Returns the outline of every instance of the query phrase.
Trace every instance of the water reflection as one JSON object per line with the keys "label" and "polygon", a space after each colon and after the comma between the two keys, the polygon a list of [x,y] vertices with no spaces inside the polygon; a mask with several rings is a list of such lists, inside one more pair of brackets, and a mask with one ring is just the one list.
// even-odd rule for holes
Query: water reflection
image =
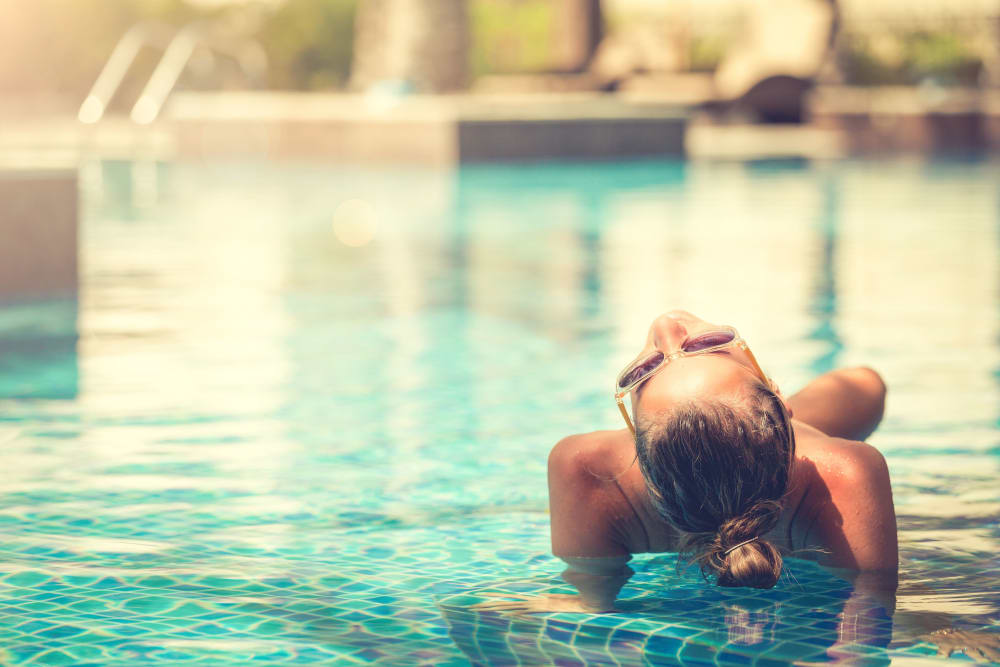
{"label": "water reflection", "polygon": [[837,251],[838,225],[840,216],[839,201],[839,181],[834,173],[823,175],[820,181],[823,197],[823,203],[820,215],[816,225],[818,250],[816,262],[817,266],[811,311],[816,319],[816,325],[808,338],[822,342],[826,348],[820,352],[810,365],[810,370],[817,375],[834,369],[837,365],[843,345],[836,327],[837,307],[836,257]]}
{"label": "water reflection", "polygon": [[76,398],[79,388],[79,371],[77,355],[78,330],[77,325],[78,305],[75,298],[0,306],[0,399],[31,399],[70,400]]}
{"label": "water reflection", "polygon": [[[617,602],[618,613],[609,614],[506,615],[470,609],[474,603],[487,598],[488,592],[472,591],[442,598],[437,606],[448,623],[449,635],[473,664],[559,664],[561,660],[595,664],[638,665],[705,661],[715,664],[743,664],[758,658],[775,661],[854,662],[864,655],[868,664],[890,664],[890,655],[882,651],[892,643],[894,632],[890,595],[874,594],[823,572],[815,565],[793,561],[788,566],[796,571],[795,579],[783,582],[774,591],[735,591],[705,587],[696,573],[689,572],[679,577],[663,576],[674,569],[668,558],[656,557],[637,567],[642,594]],[[538,595],[560,590],[545,581],[507,582],[496,583],[489,591]]]}

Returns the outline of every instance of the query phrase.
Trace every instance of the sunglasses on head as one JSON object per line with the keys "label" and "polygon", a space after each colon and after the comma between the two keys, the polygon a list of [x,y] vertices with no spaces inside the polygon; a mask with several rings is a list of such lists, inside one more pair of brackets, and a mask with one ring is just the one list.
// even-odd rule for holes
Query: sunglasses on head
{"label": "sunglasses on head", "polygon": [[769,386],[774,385],[763,371],[745,342],[733,327],[722,327],[701,334],[684,342],[678,351],[668,354],[658,351],[642,354],[625,367],[617,376],[614,396],[619,409],[631,433],[635,436],[635,429],[624,403],[624,397],[644,382],[664,368],[673,360],[684,357],[710,353],[733,347],[742,350],[749,359],[756,374]]}

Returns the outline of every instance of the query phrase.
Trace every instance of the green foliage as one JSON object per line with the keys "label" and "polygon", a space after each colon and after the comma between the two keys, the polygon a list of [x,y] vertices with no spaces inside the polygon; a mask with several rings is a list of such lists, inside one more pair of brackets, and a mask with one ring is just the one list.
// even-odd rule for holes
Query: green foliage
{"label": "green foliage", "polygon": [[357,0],[288,0],[265,20],[258,37],[270,59],[269,86],[281,89],[327,89],[343,86],[349,78],[353,44],[354,19]]}
{"label": "green foliage", "polygon": [[848,38],[841,55],[841,65],[849,83],[857,85],[912,85],[930,79],[942,84],[976,86],[983,65],[981,58],[958,33],[946,32],[912,31],[899,34],[886,33],[875,35],[853,35]]}
{"label": "green foliage", "polygon": [[[178,27],[198,18],[212,18],[225,12],[260,11],[256,35],[270,58],[268,86],[283,89],[328,89],[344,86],[350,74],[356,6],[362,0],[286,0],[269,10],[238,5],[210,12],[197,9],[183,0],[17,0],[0,3],[0,92],[52,92],[81,97],[93,82],[118,39],[139,20],[158,21]],[[847,34],[840,62],[849,82],[862,85],[915,84],[930,78],[943,84],[975,85],[982,66],[981,57],[957,31],[927,29]],[[531,73],[553,69],[557,3],[551,0],[469,0],[471,74],[475,76],[493,73]],[[687,54],[692,71],[712,71],[722,58],[731,35],[708,33],[692,37]],[[158,54],[150,53],[138,66],[149,68]]]}
{"label": "green foliage", "polygon": [[496,73],[524,73],[545,71],[552,68],[553,58],[551,47],[555,20],[553,3],[549,0],[472,0],[470,4],[471,72],[473,76]]}
{"label": "green foliage", "polygon": [[980,56],[971,50],[961,36],[950,33],[918,33],[911,35],[909,47],[911,70],[921,78],[930,77],[950,83],[957,83],[967,85],[976,85],[983,64]]}
{"label": "green foliage", "polygon": [[888,56],[879,53],[871,37],[862,35],[852,35],[844,40],[844,45],[840,54],[840,67],[843,72],[848,83],[858,85],[887,85],[894,82],[899,77],[900,60],[894,52]]}
{"label": "green foliage", "polygon": [[688,46],[688,66],[690,71],[699,72],[712,72],[718,67],[731,43],[731,37],[720,35],[700,35],[692,38]]}
{"label": "green foliage", "polygon": [[[141,21],[161,22],[177,28],[197,19],[212,19],[226,12],[239,12],[245,9],[238,6],[212,11],[199,10],[180,0],[17,0],[0,6],[0,92],[55,93],[81,98],[93,83],[118,40],[134,24]],[[327,88],[342,85],[349,76],[356,0],[288,0],[264,16],[257,37],[270,58],[269,86],[302,89]],[[142,53],[135,70],[148,73],[159,54]],[[122,97],[129,96],[142,74],[127,78]]]}

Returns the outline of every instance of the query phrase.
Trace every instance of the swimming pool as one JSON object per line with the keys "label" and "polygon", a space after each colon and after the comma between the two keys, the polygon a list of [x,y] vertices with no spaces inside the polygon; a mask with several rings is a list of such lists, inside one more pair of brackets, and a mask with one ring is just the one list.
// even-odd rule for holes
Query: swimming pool
{"label": "swimming pool", "polygon": [[[482,166],[452,170],[339,168],[313,165],[94,163],[84,169],[80,299],[11,304],[0,309],[0,664],[313,664],[325,662],[396,664],[637,664],[675,661],[732,664],[838,660],[868,664],[932,660],[936,649],[919,636],[942,626],[1000,633],[1000,235],[1000,165],[994,162],[884,161],[823,164],[634,162],[621,164]],[[788,576],[772,591],[719,591],[662,555],[638,558],[618,614],[506,617],[469,610],[485,591],[569,591],[549,550],[545,460],[550,446],[566,434],[621,425],[609,390],[617,370],[638,348],[651,317],[670,306],[736,325],[787,393],[834,365],[872,364],[891,386],[886,421],[871,440],[889,460],[900,529],[902,580],[894,618],[836,578],[803,561],[788,560]]]}

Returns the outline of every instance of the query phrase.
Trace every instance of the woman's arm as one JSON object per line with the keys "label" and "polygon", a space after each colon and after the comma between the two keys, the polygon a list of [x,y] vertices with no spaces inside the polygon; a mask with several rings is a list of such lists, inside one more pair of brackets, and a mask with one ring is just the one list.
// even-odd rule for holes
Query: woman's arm
{"label": "woman's arm", "polygon": [[617,611],[615,603],[618,593],[634,572],[627,564],[630,556],[602,558],[565,558],[568,566],[561,577],[577,589],[578,595],[556,594],[526,595],[505,593],[493,594],[485,592],[484,596],[493,599],[471,606],[474,610],[514,613],[572,612],[589,613],[601,613]]}
{"label": "woman's arm", "polygon": [[813,462],[819,475],[813,490],[816,500],[815,519],[805,535],[806,543],[822,545],[828,555],[820,561],[829,566],[864,573],[880,573],[884,576],[894,576],[898,569],[898,544],[896,518],[888,469],[884,458],[878,450],[866,443],[830,439],[822,458]]}
{"label": "woman's arm", "polygon": [[596,612],[615,611],[615,601],[620,591],[635,572],[626,564],[630,560],[630,556],[604,558],[563,558],[569,567],[562,573],[562,578],[577,589],[582,607],[585,611]]}
{"label": "woman's arm", "polygon": [[550,504],[552,549],[554,554],[564,560],[569,566],[563,573],[563,579],[578,588],[583,606],[592,611],[613,611],[615,598],[633,571],[626,566],[631,557],[624,545],[619,529],[633,511],[618,488],[614,473],[622,464],[608,464],[617,460],[612,440],[600,433],[566,437],[551,450],[548,462],[548,480]]}
{"label": "woman's arm", "polygon": [[631,557],[624,544],[620,529],[634,513],[617,484],[616,477],[628,465],[621,462],[612,437],[605,432],[565,437],[551,451],[548,462],[552,552],[569,565],[561,577],[578,590],[579,595],[514,596],[499,594],[498,599],[476,605],[477,610],[523,613],[555,611],[603,612],[614,611],[615,598],[633,573],[627,564]]}
{"label": "woman's arm", "polygon": [[855,659],[858,655],[852,651],[857,644],[885,648],[893,639],[893,619],[898,579],[895,572],[863,572],[835,570],[836,574],[851,582],[853,586],[849,597],[838,614],[837,625],[837,641],[827,649],[827,656],[835,661]]}
{"label": "woman's arm", "polygon": [[628,466],[619,464],[613,441],[603,433],[568,436],[555,445],[548,458],[548,481],[551,527],[552,553],[561,558],[599,558],[628,556],[629,552],[624,545],[621,528],[634,513],[618,486],[615,478]]}
{"label": "woman's arm", "polygon": [[878,373],[869,368],[859,367],[828,372],[815,379],[787,400],[795,418],[804,422],[830,436],[852,440],[864,440],[876,429],[883,415],[886,392],[886,387]]}

